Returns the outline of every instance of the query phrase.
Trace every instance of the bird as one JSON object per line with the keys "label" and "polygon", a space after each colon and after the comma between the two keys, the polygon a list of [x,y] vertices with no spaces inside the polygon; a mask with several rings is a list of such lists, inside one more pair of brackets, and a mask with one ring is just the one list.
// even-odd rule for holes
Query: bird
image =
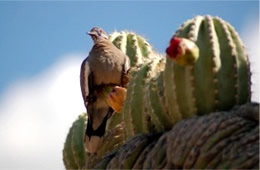
{"label": "bird", "polygon": [[84,59],[81,65],[80,74],[80,83],[83,100],[86,108],[88,117],[86,130],[85,133],[85,141],[86,151],[90,153],[97,153],[98,149],[102,143],[102,139],[105,133],[107,120],[110,118],[114,111],[108,103],[106,99],[106,95],[107,89],[111,89],[111,87],[119,86],[123,87],[127,87],[127,75],[130,68],[130,61],[127,55],[125,54],[119,49],[109,40],[107,35],[103,29],[98,27],[93,27],[87,34],[91,36],[94,44],[92,48],[89,53],[88,57]]}

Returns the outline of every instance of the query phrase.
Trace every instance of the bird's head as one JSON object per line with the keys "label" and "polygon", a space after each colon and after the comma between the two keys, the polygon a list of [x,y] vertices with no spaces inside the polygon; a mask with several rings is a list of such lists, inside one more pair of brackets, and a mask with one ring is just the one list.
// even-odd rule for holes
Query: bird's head
{"label": "bird's head", "polygon": [[91,36],[91,37],[94,42],[95,43],[99,41],[104,39],[108,39],[108,37],[104,31],[104,30],[98,27],[95,27],[91,29],[87,34]]}

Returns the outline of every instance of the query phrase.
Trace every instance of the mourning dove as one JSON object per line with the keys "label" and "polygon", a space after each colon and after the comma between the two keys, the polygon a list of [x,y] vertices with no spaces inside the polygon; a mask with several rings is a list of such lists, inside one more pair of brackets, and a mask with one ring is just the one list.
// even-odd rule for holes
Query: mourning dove
{"label": "mourning dove", "polygon": [[116,86],[126,86],[125,77],[130,67],[130,62],[128,56],[126,55],[109,41],[108,37],[104,31],[100,28],[94,27],[88,33],[91,37],[94,43],[89,55],[83,62],[81,66],[80,77],[80,82],[83,99],[87,110],[88,118],[85,140],[85,144],[88,152],[92,153],[96,153],[98,149],[102,142],[102,138],[105,133],[106,125],[107,121],[114,111],[108,104],[106,94]]}

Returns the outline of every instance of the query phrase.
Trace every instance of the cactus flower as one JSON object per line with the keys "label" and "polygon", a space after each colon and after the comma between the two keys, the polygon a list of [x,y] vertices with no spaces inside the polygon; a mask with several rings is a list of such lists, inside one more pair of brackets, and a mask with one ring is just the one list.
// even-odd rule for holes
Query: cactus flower
{"label": "cactus flower", "polygon": [[196,44],[192,41],[184,38],[180,38],[175,36],[170,40],[170,44],[169,46],[166,50],[166,52],[169,58],[173,59],[176,63],[183,66],[188,65],[193,65],[197,60],[199,56],[199,49]]}

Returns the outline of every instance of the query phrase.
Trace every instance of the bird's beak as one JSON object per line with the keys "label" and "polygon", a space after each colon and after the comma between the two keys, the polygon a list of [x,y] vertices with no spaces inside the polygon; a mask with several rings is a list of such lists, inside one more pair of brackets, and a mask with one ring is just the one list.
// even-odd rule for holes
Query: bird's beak
{"label": "bird's beak", "polygon": [[91,36],[96,34],[93,32],[87,32],[87,34]]}

